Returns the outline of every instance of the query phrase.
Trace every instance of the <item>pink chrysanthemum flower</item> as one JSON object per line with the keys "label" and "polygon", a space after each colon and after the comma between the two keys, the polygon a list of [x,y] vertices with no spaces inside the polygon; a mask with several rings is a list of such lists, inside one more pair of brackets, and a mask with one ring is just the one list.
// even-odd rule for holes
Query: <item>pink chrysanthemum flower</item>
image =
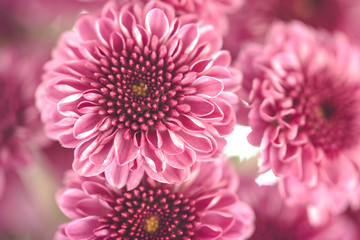
{"label": "pink chrysanthemum flower", "polygon": [[256,173],[252,177],[248,171],[240,176],[240,183],[238,193],[241,200],[249,204],[253,209],[256,217],[254,234],[248,240],[325,240],[358,240],[357,227],[351,219],[344,215],[338,216],[334,216],[320,226],[314,227],[308,220],[306,206],[288,206],[284,200],[279,194],[277,185],[269,186],[260,186],[254,181]]}
{"label": "pink chrysanthemum flower", "polygon": [[140,239],[144,240],[157,239],[244,239],[252,233],[252,225],[253,219],[252,210],[245,204],[241,202],[236,198],[233,172],[223,166],[223,161],[216,162],[202,163],[199,169],[194,172],[188,182],[172,185],[155,182],[150,178],[144,178],[139,186],[129,191],[114,188],[107,183],[102,175],[86,178],[71,174],[67,176],[67,187],[59,194],[58,201],[60,207],[65,214],[74,220],[61,226],[55,239]]}
{"label": "pink chrysanthemum flower", "polygon": [[104,7],[101,16],[85,15],[76,22],[76,32],[68,32],[64,34],[53,54],[53,60],[47,64],[43,82],[38,91],[37,102],[49,136],[60,141],[66,147],[75,148],[75,157],[73,168],[82,175],[91,176],[104,172],[107,179],[113,186],[122,187],[128,182],[133,188],[141,180],[144,170],[153,178],[159,181],[171,183],[186,180],[189,176],[189,169],[197,159],[207,159],[221,150],[225,144],[224,136],[231,132],[235,123],[235,117],[231,106],[236,100],[236,95],[231,92],[237,78],[233,77],[229,68],[230,58],[228,52],[220,51],[221,40],[210,25],[202,25],[196,22],[187,23],[187,16],[175,17],[174,8],[155,0],[144,5],[140,2],[133,2],[119,7],[112,1]]}
{"label": "pink chrysanthemum flower", "polygon": [[[359,143],[360,125],[360,55],[358,49],[349,44],[344,35],[329,35],[324,32],[317,32],[296,21],[287,25],[280,23],[274,25],[266,39],[264,45],[249,45],[240,56],[239,67],[244,70],[242,89],[239,94],[248,104],[239,106],[238,120],[242,123],[247,123],[253,128],[248,137],[249,142],[261,149],[260,171],[273,170],[276,175],[282,178],[293,177],[310,187],[315,187],[320,181],[330,188],[334,186],[339,186],[345,191],[344,196],[348,195],[359,184],[359,162],[357,153],[360,149]],[[248,119],[242,114],[249,110]],[[287,184],[289,191],[291,191],[291,184]]]}
{"label": "pink chrysanthemum flower", "polygon": [[268,0],[266,1],[260,0],[247,1],[234,13],[229,16],[229,21],[231,26],[231,30],[225,38],[224,43],[225,48],[230,50],[234,57],[237,55],[240,48],[244,43],[256,40],[261,42],[273,21],[281,21],[288,22],[294,20],[298,20],[308,25],[321,29],[325,29],[329,31],[341,31],[347,34],[357,42],[360,35],[358,14],[360,10],[360,2],[356,0]]}
{"label": "pink chrysanthemum flower", "polygon": [[[42,65],[45,61],[45,58],[36,52],[15,45],[1,48],[0,51],[0,173],[11,168],[17,168],[26,165],[33,160],[33,154],[40,144],[44,142],[45,138],[41,131],[40,117],[35,105],[34,96],[35,90],[40,81]],[[31,57],[37,59],[30,63],[27,54],[32,54]]]}

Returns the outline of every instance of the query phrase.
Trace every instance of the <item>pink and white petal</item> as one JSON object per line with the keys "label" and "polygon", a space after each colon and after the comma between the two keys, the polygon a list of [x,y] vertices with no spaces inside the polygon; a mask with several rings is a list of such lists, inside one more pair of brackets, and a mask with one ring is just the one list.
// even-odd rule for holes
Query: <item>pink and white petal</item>
{"label": "pink and white petal", "polygon": [[103,18],[96,20],[95,26],[98,38],[105,46],[109,47],[110,37],[112,33],[114,30],[114,26],[112,21],[108,19],[104,18]]}
{"label": "pink and white petal", "polygon": [[159,173],[164,171],[166,164],[166,160],[163,151],[159,150],[155,150],[150,148],[149,146],[145,145],[141,150],[141,154],[144,158],[148,166],[155,172]]}
{"label": "pink and white petal", "polygon": [[169,32],[169,22],[166,15],[165,14],[162,10],[158,9],[152,9],[146,14],[145,23],[146,28],[151,34],[159,36],[160,42],[164,36]]}
{"label": "pink and white petal", "polygon": [[195,235],[197,239],[206,240],[210,240],[219,239],[220,236],[221,238],[222,233],[223,233],[221,228],[220,227],[216,227],[204,225],[200,225],[196,230],[196,235]]}
{"label": "pink and white petal", "polygon": [[156,180],[160,182],[172,184],[176,183],[180,183],[185,181],[189,179],[190,175],[190,169],[188,168],[184,169],[180,169],[172,168],[171,166],[167,165],[164,171],[160,173],[155,173],[151,168],[147,167],[145,169],[147,175]]}
{"label": "pink and white petal", "polygon": [[89,156],[89,161],[95,165],[109,165],[115,158],[115,154],[113,144],[109,144],[111,143],[104,145],[99,145],[97,149]]}
{"label": "pink and white petal", "polygon": [[130,171],[127,165],[123,166],[120,166],[114,161],[106,168],[105,172],[105,176],[107,180],[110,185],[116,188],[121,188],[125,186],[128,180],[129,173]]}
{"label": "pink and white petal", "polygon": [[186,129],[185,130],[192,132],[202,132],[204,131],[206,127],[203,122],[198,119],[198,118],[191,116],[187,114],[183,114],[178,117],[178,120],[182,123],[182,127]]}
{"label": "pink and white petal", "polygon": [[79,117],[79,114],[75,112],[79,103],[81,102],[80,99],[82,96],[81,92],[76,94],[73,94],[66,97],[60,100],[57,105],[57,109],[63,116],[77,118]]}
{"label": "pink and white petal", "polygon": [[65,227],[65,231],[68,236],[72,239],[78,239],[87,240],[94,239],[94,230],[99,227],[101,226],[101,224],[98,220],[98,216],[90,216],[72,221]]}
{"label": "pink and white petal", "polygon": [[60,194],[57,198],[57,202],[60,208],[64,214],[70,218],[74,219],[84,217],[86,216],[82,214],[76,211],[75,212],[74,206],[81,200],[87,197],[80,189],[73,188],[71,189],[67,189]]}
{"label": "pink and white petal", "polygon": [[237,217],[233,214],[228,213],[219,211],[208,211],[201,215],[201,220],[200,220],[202,224],[206,224],[207,226],[211,226],[216,228],[219,227],[221,228],[223,232],[225,232],[231,227],[232,227],[235,222],[236,219],[234,218]]}
{"label": "pink and white petal", "polygon": [[77,212],[81,213],[82,216],[95,216],[102,217],[104,216],[113,209],[109,206],[107,206],[100,200],[102,199],[95,198],[91,198],[87,197],[89,198],[85,198],[78,201],[75,206],[74,206]]}
{"label": "pink and white petal", "polygon": [[90,40],[94,40],[98,39],[98,37],[94,27],[97,17],[93,15],[83,15],[77,20],[76,25],[75,27],[81,38],[85,41]]}
{"label": "pink and white petal", "polygon": [[75,158],[72,166],[73,168],[79,175],[89,177],[98,175],[103,172],[106,169],[107,165],[95,165],[88,160],[86,160],[80,161],[80,160]]}
{"label": "pink and white petal", "polygon": [[183,140],[179,137],[178,138],[177,134],[169,130],[161,132],[161,139],[167,144],[164,144],[161,148],[165,153],[171,155],[175,155],[183,153],[185,148]]}
{"label": "pink and white petal", "polygon": [[199,37],[199,32],[198,25],[196,24],[187,24],[183,26],[182,26],[179,31],[178,33],[178,37],[182,42],[182,44],[185,54],[187,54],[193,51],[194,51],[194,47],[195,47],[198,41]]}
{"label": "pink and white petal", "polygon": [[75,159],[79,159],[81,161],[88,159],[91,154],[97,149],[99,145],[98,140],[97,142],[95,138],[93,138],[83,142],[76,147],[74,151],[74,153]]}
{"label": "pink and white petal", "polygon": [[146,137],[147,141],[152,147],[156,149],[160,149],[162,147],[163,141],[163,140],[159,131],[157,130],[153,131],[146,131]]}
{"label": "pink and white petal", "polygon": [[98,131],[99,131],[97,127],[98,123],[105,117],[99,115],[98,113],[91,113],[83,115],[76,121],[76,122],[74,126],[74,136],[78,139],[83,139],[88,137],[94,134]]}
{"label": "pink and white petal", "polygon": [[214,110],[215,107],[214,107],[213,103],[209,101],[204,98],[197,96],[186,96],[184,100],[184,103],[190,105],[191,109],[190,112],[194,114],[199,117],[205,116],[211,114]]}
{"label": "pink and white petal", "polygon": [[126,184],[127,190],[130,191],[137,187],[140,183],[143,177],[144,173],[144,169],[143,167],[139,167],[138,169],[131,171],[128,177],[128,180]]}
{"label": "pink and white petal", "polygon": [[173,155],[169,155],[165,154],[165,157],[166,155],[168,165],[174,168],[181,169],[189,168],[195,163],[196,159],[196,153],[191,149],[185,148],[185,151],[179,154]]}
{"label": "pink and white petal", "polygon": [[124,138],[123,131],[118,131],[115,136],[114,138],[115,154],[117,164],[121,165],[121,166],[125,165],[134,160],[135,160],[138,155],[139,149],[135,146],[134,145],[132,139],[128,140]]}
{"label": "pink and white petal", "polygon": [[201,96],[209,97],[210,98],[214,98],[216,97],[223,91],[224,87],[223,82],[215,78],[210,77],[206,76],[201,76],[195,80],[191,86],[196,88],[197,94]]}
{"label": "pink and white petal", "polygon": [[83,191],[88,195],[92,197],[98,198],[106,200],[111,200],[113,196],[113,194],[110,190],[110,189],[104,186],[103,184],[92,181],[84,181],[81,185]]}
{"label": "pink and white petal", "polygon": [[213,150],[213,146],[211,140],[210,140],[204,135],[199,133],[195,133],[195,132],[190,133],[183,131],[179,131],[177,134],[182,137],[183,141],[192,148],[197,151],[202,152],[210,152]]}
{"label": "pink and white petal", "polygon": [[121,52],[124,48],[125,45],[123,37],[118,33],[117,32],[113,32],[110,37],[110,43],[112,50],[113,50],[117,53],[121,53]]}

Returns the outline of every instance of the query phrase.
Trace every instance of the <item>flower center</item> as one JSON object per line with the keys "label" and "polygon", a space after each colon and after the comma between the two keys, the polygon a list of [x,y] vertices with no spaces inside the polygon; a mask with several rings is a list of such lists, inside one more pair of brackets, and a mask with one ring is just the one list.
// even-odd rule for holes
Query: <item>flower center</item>
{"label": "flower center", "polygon": [[133,85],[132,88],[133,93],[138,96],[145,96],[146,94],[147,89],[147,85],[142,82],[138,85]]}
{"label": "flower center", "polygon": [[93,72],[94,78],[92,84],[93,87],[101,92],[102,98],[96,100],[95,104],[101,107],[98,111],[101,116],[110,116],[112,120],[110,123],[120,129],[130,129],[134,132],[139,130],[146,131],[152,127],[158,128],[165,127],[164,120],[168,117],[177,117],[182,113],[190,111],[182,103],[185,96],[183,86],[178,83],[189,69],[186,65],[180,67],[176,67],[173,58],[169,55],[167,47],[159,43],[157,37],[153,36],[151,41],[153,45],[140,48],[133,39],[127,39],[125,48],[119,53],[115,52],[101,55],[100,66],[89,68]]}
{"label": "flower center", "polygon": [[144,240],[167,239],[190,239],[194,234],[194,225],[197,218],[195,206],[195,201],[185,197],[182,193],[172,193],[170,190],[163,187],[153,187],[146,185],[141,185],[134,190],[126,192],[117,198],[115,202],[110,203],[114,211],[109,212],[106,216],[99,219],[102,224],[95,234],[104,234],[105,231],[107,236],[111,237],[108,239],[138,239]]}
{"label": "flower center", "polygon": [[149,232],[147,233],[152,233],[156,232],[159,226],[159,217],[155,215],[156,216],[151,216],[151,217],[145,220],[145,231]]}

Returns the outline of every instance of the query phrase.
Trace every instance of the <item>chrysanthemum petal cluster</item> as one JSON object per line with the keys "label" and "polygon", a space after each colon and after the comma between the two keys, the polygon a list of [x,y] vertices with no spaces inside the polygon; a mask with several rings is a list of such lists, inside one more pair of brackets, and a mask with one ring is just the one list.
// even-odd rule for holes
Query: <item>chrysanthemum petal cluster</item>
{"label": "chrysanthemum petal cluster", "polygon": [[248,206],[236,198],[233,173],[221,162],[201,163],[194,172],[189,181],[185,183],[172,185],[156,182],[150,178],[144,177],[139,186],[129,192],[125,188],[117,189],[109,185],[103,175],[85,178],[71,173],[67,176],[67,187],[59,194],[58,202],[61,209],[72,221],[61,226],[55,239],[243,239],[251,234],[253,217],[252,212]]}
{"label": "chrysanthemum petal cluster", "polygon": [[[247,122],[253,128],[248,137],[250,143],[261,148],[260,171],[272,169],[276,175],[282,178],[294,177],[309,188],[315,188],[319,182],[323,183],[330,189],[336,186],[344,190],[344,197],[356,189],[359,179],[359,164],[357,153],[360,148],[359,142],[360,98],[360,72],[358,67],[360,63],[360,57],[359,50],[350,44],[343,34],[330,35],[324,32],[317,32],[313,29],[297,22],[286,24],[279,23],[273,26],[263,45],[250,45],[240,56],[239,65],[244,71],[244,77],[239,95],[249,104],[240,104],[239,113],[248,112],[248,119],[242,115],[238,115],[239,122]],[[287,184],[290,192],[292,184]]]}
{"label": "chrysanthemum petal cluster", "polygon": [[57,139],[66,147],[75,148],[75,157],[73,168],[82,175],[91,176],[104,172],[106,177],[113,186],[122,187],[128,182],[134,186],[139,182],[144,171],[158,181],[171,183],[183,181],[189,178],[189,169],[197,159],[208,158],[222,150],[225,143],[224,137],[232,131],[234,123],[234,116],[231,105],[236,102],[236,98],[227,82],[236,80],[229,69],[230,59],[228,53],[220,50],[221,40],[211,26],[188,20],[185,15],[176,18],[173,7],[160,2],[154,1],[144,4],[136,1],[122,6],[112,2],[105,6],[100,16],[84,15],[76,23],[75,32],[68,32],[63,35],[53,54],[53,59],[47,64],[43,82],[38,91],[37,105],[41,111],[48,135],[53,139]]}

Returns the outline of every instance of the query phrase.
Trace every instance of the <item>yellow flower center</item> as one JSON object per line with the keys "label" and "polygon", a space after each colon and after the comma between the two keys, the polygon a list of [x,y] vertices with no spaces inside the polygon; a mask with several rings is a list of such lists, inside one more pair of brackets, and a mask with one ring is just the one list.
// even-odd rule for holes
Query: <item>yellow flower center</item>
{"label": "yellow flower center", "polygon": [[133,85],[132,88],[133,93],[134,93],[138,96],[145,96],[146,94],[147,89],[147,85],[144,83],[142,82],[138,85]]}
{"label": "yellow flower center", "polygon": [[145,220],[145,231],[147,231],[149,233],[155,233],[157,230],[159,226],[159,217],[155,215],[156,216],[151,216],[151,217]]}

